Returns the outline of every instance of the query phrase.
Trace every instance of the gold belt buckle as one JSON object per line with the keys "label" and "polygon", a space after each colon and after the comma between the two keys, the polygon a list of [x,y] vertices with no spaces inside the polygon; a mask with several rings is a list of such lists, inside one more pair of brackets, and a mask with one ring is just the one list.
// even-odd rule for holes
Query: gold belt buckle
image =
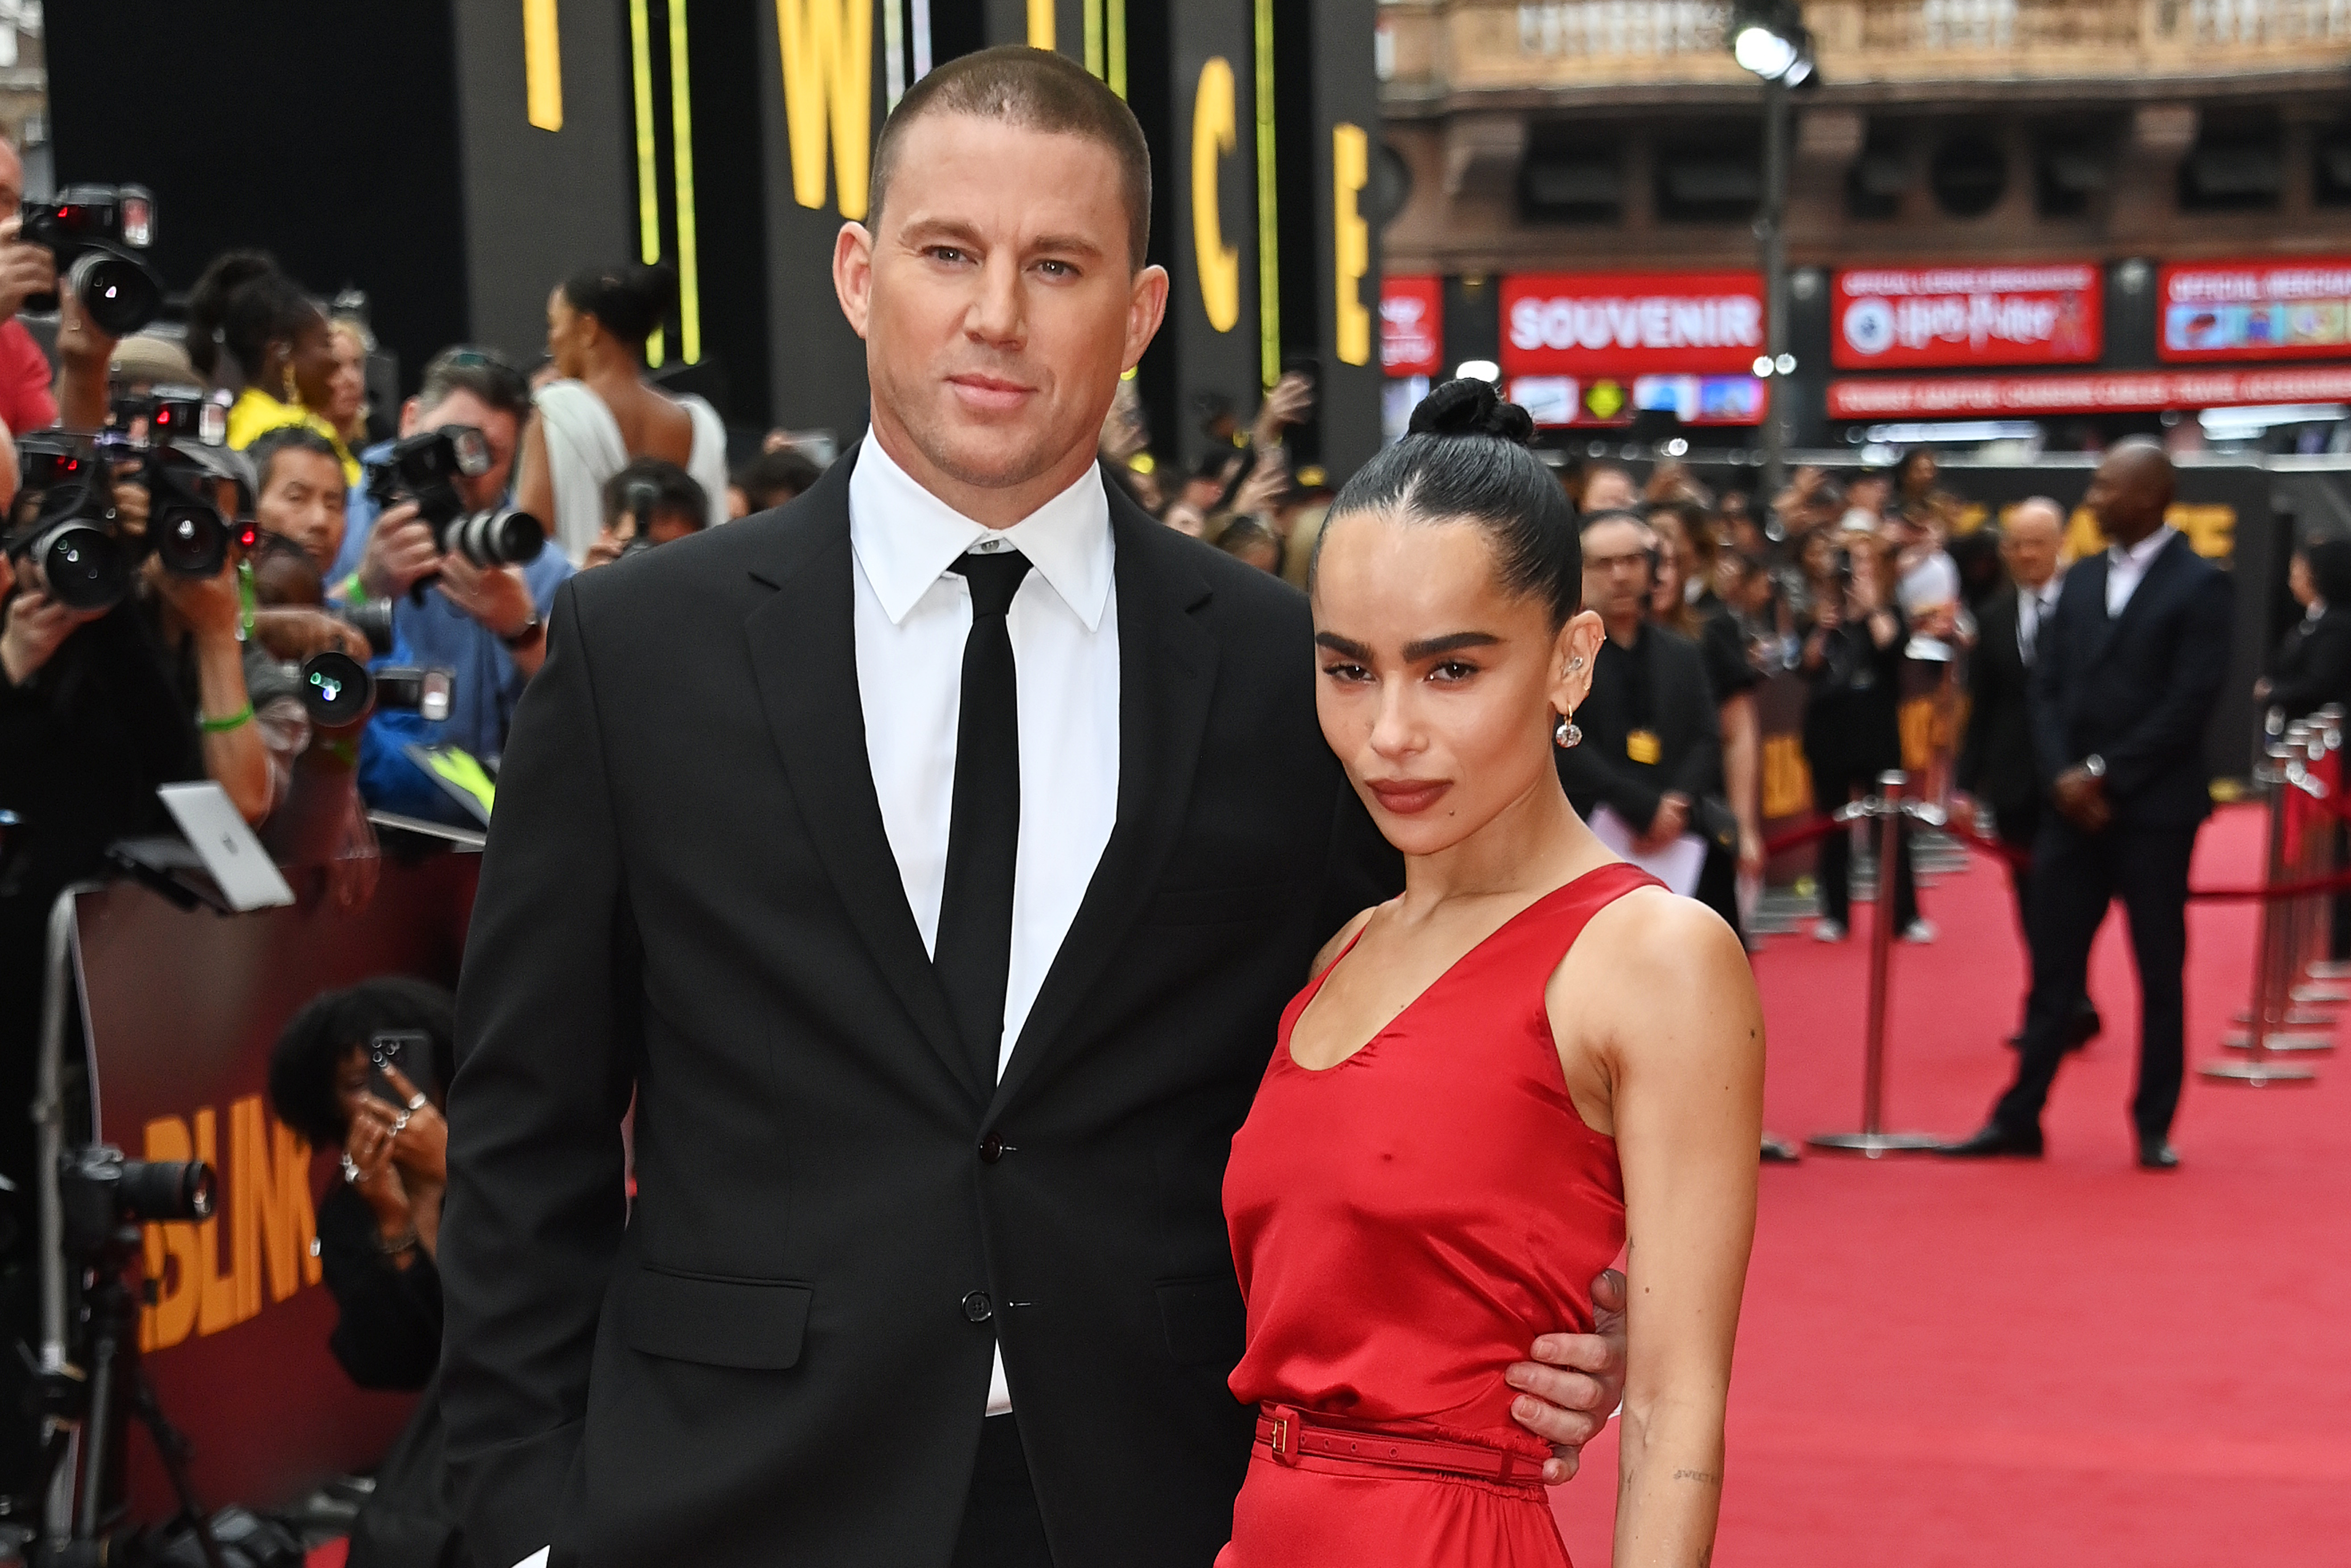
{"label": "gold belt buckle", "polygon": [[1287,1465],[1294,1465],[1298,1457],[1294,1439],[1298,1426],[1295,1412],[1283,1407],[1279,1413],[1268,1411],[1272,1427],[1269,1439],[1270,1452],[1276,1461]]}

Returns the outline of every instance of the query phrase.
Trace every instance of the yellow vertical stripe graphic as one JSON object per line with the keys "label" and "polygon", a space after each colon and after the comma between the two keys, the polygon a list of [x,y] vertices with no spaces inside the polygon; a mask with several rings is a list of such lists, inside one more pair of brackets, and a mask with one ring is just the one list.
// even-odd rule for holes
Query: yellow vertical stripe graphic
{"label": "yellow vertical stripe graphic", "polygon": [[862,220],[868,208],[873,6],[869,0],[775,0],[794,199],[801,206],[815,210],[823,207],[829,128],[838,209],[844,219]]}
{"label": "yellow vertical stripe graphic", "polygon": [[[657,160],[651,68],[648,0],[630,0],[632,87],[638,193],[641,259],[649,266],[661,259],[661,239],[657,183]],[[664,363],[664,334],[657,329],[646,341],[647,363],[656,367]]]}
{"label": "yellow vertical stripe graphic", "polygon": [[1360,196],[1368,183],[1368,136],[1361,126],[1342,121],[1332,127],[1334,298],[1334,344],[1338,359],[1348,365],[1368,364],[1372,340],[1370,313],[1362,301],[1362,283],[1370,267],[1369,228],[1361,213]]}
{"label": "yellow vertical stripe graphic", "polygon": [[1125,0],[1103,0],[1107,45],[1105,81],[1123,100],[1127,96],[1127,53]]}
{"label": "yellow vertical stripe graphic", "polygon": [[1028,22],[1027,41],[1030,47],[1049,50],[1056,48],[1055,0],[1028,0],[1027,11]]}
{"label": "yellow vertical stripe graphic", "polygon": [[1083,52],[1085,69],[1099,79],[1105,75],[1102,30],[1102,0],[1082,0]]}
{"label": "yellow vertical stripe graphic", "polygon": [[697,248],[693,162],[693,140],[687,30],[687,0],[669,0],[671,83],[680,307],[680,350],[684,362],[697,363],[701,356],[699,322]]}
{"label": "yellow vertical stripe graphic", "polygon": [[563,123],[562,85],[557,0],[522,0],[528,120],[530,125],[551,132],[560,131]]}
{"label": "yellow vertical stripe graphic", "polygon": [[1261,376],[1264,386],[1270,390],[1280,377],[1280,346],[1276,149],[1274,129],[1274,47],[1272,0],[1255,0],[1255,126],[1258,174],[1259,220],[1257,239],[1259,276]]}

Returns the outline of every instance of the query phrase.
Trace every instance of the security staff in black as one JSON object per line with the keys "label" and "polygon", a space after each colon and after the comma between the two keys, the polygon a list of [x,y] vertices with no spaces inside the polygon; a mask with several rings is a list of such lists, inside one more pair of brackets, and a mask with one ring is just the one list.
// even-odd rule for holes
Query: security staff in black
{"label": "security staff in black", "polygon": [[1584,603],[1601,615],[1609,633],[1596,658],[1591,694],[1573,716],[1581,738],[1558,752],[1559,772],[1573,806],[1587,819],[1604,804],[1645,841],[1661,845],[1689,831],[1708,839],[1708,856],[1695,894],[1736,928],[1736,824],[1722,803],[1719,720],[1698,644],[1647,622],[1656,543],[1646,524],[1632,511],[1608,511],[1588,517],[1583,529]]}
{"label": "security staff in black", "polygon": [[2054,612],[2038,632],[2032,693],[2036,760],[2053,809],[2034,849],[2032,985],[2017,1074],[1982,1130],[1943,1151],[1958,1157],[2042,1154],[2041,1114],[2085,991],[2090,946],[2112,901],[2121,898],[2127,915],[2143,1002],[2138,1080],[2130,1112],[2141,1168],[2168,1171],[2179,1163],[2168,1136],[2183,1082],[2183,977],[2189,868],[2198,831],[2210,810],[2205,735],[2229,663],[2231,613],[2231,580],[2164,523],[2175,490],[2172,465],[2159,444],[2139,439],[2119,444],[2098,467],[2085,500],[2112,548],[2076,565],[2067,576]]}

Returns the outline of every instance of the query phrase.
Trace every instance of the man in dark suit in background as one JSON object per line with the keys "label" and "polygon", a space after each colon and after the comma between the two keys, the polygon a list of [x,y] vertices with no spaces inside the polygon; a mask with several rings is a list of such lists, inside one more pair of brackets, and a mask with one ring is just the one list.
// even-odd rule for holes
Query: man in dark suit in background
{"label": "man in dark suit in background", "polygon": [[[867,347],[872,430],[795,503],[571,580],[509,746],[461,986],[441,1266],[447,1313],[442,1394],[472,1559],[483,1567],[1207,1568],[1226,1538],[1254,1426],[1227,1388],[1245,1325],[1219,1196],[1228,1154],[1312,955],[1350,914],[1398,886],[1401,872],[1319,734],[1308,605],[1293,589],[1158,524],[1104,483],[1094,451],[1117,382],[1158,327],[1167,277],[1146,264],[1149,152],[1125,105],[1074,63],[1043,51],[998,48],[942,66],[900,100],[874,152],[869,215],[838,238],[836,289]],[[1539,1349],[1600,1379],[1529,1363],[1500,1370],[1531,1430],[1580,1442],[1617,1398],[1623,1340],[1548,1335]],[[627,1204],[621,1124],[634,1096],[636,1203]]]}
{"label": "man in dark suit in background", "polygon": [[[1736,898],[1736,829],[1719,798],[1722,787],[1719,719],[1698,643],[1648,622],[1657,539],[1645,520],[1627,509],[1591,514],[1583,524],[1584,603],[1603,617],[1608,635],[1595,662],[1591,692],[1574,717],[1583,739],[1556,754],[1560,775],[1572,804],[1588,820],[1600,806],[1610,810],[1642,848],[1661,847],[1689,832],[1707,840],[1707,860],[1692,894],[1739,929]],[[1718,842],[1708,829],[1725,831],[1730,842]]]}
{"label": "man in dark suit in background", "polygon": [[[2030,686],[2040,633],[2054,613],[2064,578],[2059,567],[2067,516],[2054,500],[2035,497],[2015,506],[2001,525],[1999,549],[2010,582],[1985,604],[1969,665],[1970,715],[1955,779],[1963,798],[1954,802],[1954,816],[1963,827],[1992,831],[2000,841],[2026,859],[2009,862],[2019,926],[2030,947],[2032,855],[2045,814],[2042,779],[2035,762]],[[2085,995],[2068,1040],[2076,1046],[2099,1033],[2099,1017]],[[1990,808],[1993,822],[1980,821],[1979,808]],[[2008,1044],[2022,1048],[2021,1031]]]}
{"label": "man in dark suit in background", "polygon": [[2037,765],[2053,810],[2035,844],[2032,885],[2032,983],[2017,1075],[1981,1131],[1943,1151],[1957,1157],[2042,1154],[2040,1117],[2085,989],[2091,944],[2114,898],[2125,904],[2142,994],[2140,1066],[2131,1113],[2141,1168],[2163,1171],[2179,1164],[2168,1137],[2184,1077],[2185,901],[2194,839],[2210,808],[2204,735],[2229,663],[2232,585],[2164,521],[2175,490],[2172,465],[2158,444],[2135,439],[2118,445],[2098,467],[2085,499],[2111,547],[2067,573],[2054,615],[2037,632],[2031,698]]}

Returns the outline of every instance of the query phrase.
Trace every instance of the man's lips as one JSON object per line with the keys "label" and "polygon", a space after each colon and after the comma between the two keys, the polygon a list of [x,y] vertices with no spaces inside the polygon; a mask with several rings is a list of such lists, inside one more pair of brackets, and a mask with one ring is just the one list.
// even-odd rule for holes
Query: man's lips
{"label": "man's lips", "polygon": [[1434,805],[1451,787],[1449,781],[1401,779],[1368,781],[1368,786],[1384,810],[1398,815],[1417,814]]}
{"label": "man's lips", "polygon": [[967,404],[984,410],[998,411],[1016,408],[1036,390],[1019,382],[981,373],[973,372],[948,377],[948,383]]}

